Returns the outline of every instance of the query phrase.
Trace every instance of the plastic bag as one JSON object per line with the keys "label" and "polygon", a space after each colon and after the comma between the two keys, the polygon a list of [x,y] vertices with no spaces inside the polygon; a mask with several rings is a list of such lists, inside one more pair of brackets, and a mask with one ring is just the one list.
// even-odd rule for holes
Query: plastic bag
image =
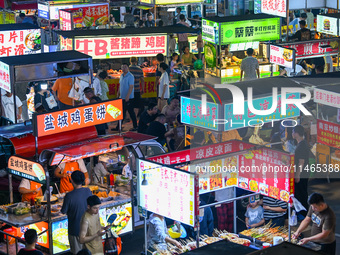
{"label": "plastic bag", "polygon": [[74,84],[71,89],[68,93],[68,97],[73,99],[75,100],[79,100],[80,96],[80,95],[76,90]]}

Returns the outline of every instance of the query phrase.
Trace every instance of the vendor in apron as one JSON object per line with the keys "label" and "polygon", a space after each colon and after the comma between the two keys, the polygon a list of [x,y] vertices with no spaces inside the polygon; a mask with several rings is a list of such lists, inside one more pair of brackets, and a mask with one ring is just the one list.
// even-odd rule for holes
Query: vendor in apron
{"label": "vendor in apron", "polygon": [[83,159],[81,159],[74,161],[70,162],[62,163],[57,167],[54,173],[56,177],[60,178],[60,192],[63,193],[69,192],[73,190],[73,186],[71,182],[71,174],[75,171],[79,170],[85,174],[85,183],[87,186],[90,182],[87,170],[85,165]]}
{"label": "vendor in apron", "polygon": [[34,200],[35,198],[43,195],[41,187],[42,185],[36,182],[28,180],[29,179],[22,179],[22,180],[19,186],[19,191],[22,195],[22,202],[26,201],[30,202],[32,198]]}

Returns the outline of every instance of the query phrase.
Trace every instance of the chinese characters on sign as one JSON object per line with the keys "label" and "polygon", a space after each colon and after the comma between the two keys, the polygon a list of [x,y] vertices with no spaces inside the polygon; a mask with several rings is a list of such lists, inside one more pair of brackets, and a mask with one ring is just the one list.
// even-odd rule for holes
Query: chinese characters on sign
{"label": "chinese characters on sign", "polygon": [[8,166],[10,173],[39,183],[45,183],[46,181],[46,176],[45,171],[42,166],[38,163],[14,156],[11,156],[8,162]]}
{"label": "chinese characters on sign", "polygon": [[0,62],[0,88],[5,90],[6,91],[11,92],[10,72],[8,65],[2,62]]}
{"label": "chinese characters on sign", "polygon": [[[283,46],[283,47],[288,48],[295,49],[296,53],[296,57],[297,59],[304,58],[310,56],[316,57],[317,56],[322,56],[326,53],[328,53],[332,55],[338,54],[338,42],[336,41],[324,40],[320,42],[302,43],[291,44]],[[320,46],[326,46],[328,45],[332,46],[330,47],[323,48]]]}
{"label": "chinese characters on sign", "polygon": [[65,10],[59,10],[60,24],[61,30],[68,31],[66,30],[70,30],[74,29],[72,27],[71,17],[71,13]]}
{"label": "chinese characters on sign", "polygon": [[21,55],[41,53],[41,29],[33,29],[31,30],[22,30],[4,31],[0,32],[0,57],[12,56]]}
{"label": "chinese characters on sign", "polygon": [[[298,117],[300,114],[300,110],[293,104],[287,105],[286,116],[281,115],[281,96],[278,96],[277,105],[276,111],[274,113],[265,115],[256,115],[252,113],[249,109],[248,105],[248,101],[244,101],[245,107],[244,109],[248,109],[248,113],[245,115],[232,115],[233,109],[233,104],[225,104],[225,114],[224,118],[229,121],[225,125],[225,131],[245,127],[249,125],[255,125],[259,123],[264,123],[278,120],[287,118]],[[258,110],[267,110],[271,108],[273,101],[271,96],[263,98],[255,99],[254,98],[253,103],[254,108]],[[300,93],[287,93],[287,99],[300,98]]]}
{"label": "chinese characters on sign", "polygon": [[315,103],[319,103],[325,105],[331,106],[336,108],[340,108],[340,94],[338,93],[333,92],[316,88],[314,90],[314,101]]}
{"label": "chinese characters on sign", "polygon": [[147,210],[186,224],[194,227],[195,212],[196,208],[195,176],[194,175],[184,171],[163,166],[159,164],[137,159],[138,183],[137,185],[138,189],[138,205],[141,206]]}
{"label": "chinese characters on sign", "polygon": [[60,39],[60,50],[63,51],[68,50],[72,50],[73,48],[73,44],[72,46],[73,40],[74,39],[69,38],[65,38],[61,36],[59,37]]}
{"label": "chinese characters on sign", "polygon": [[218,117],[218,105],[214,103],[207,102],[207,112],[204,116],[202,113],[202,102],[203,101],[194,99],[188,98],[182,96],[181,99],[181,121],[182,123],[214,130],[218,130],[218,125],[214,125],[214,120],[219,118]]}
{"label": "chinese characters on sign", "polygon": [[325,121],[318,119],[317,122],[317,142],[320,143],[336,148],[340,149],[340,125],[331,122]]}
{"label": "chinese characters on sign", "polygon": [[110,122],[120,120],[123,118],[122,109],[122,100],[118,99],[85,106],[54,112],[36,115],[34,115],[34,135],[39,137],[58,133],[82,128]]}
{"label": "chinese characters on sign", "polygon": [[140,57],[145,56],[153,56],[159,53],[165,54],[167,47],[167,40],[166,35],[159,35],[141,36],[135,35],[137,36],[117,37],[107,37],[83,38],[75,38],[75,50],[79,51],[83,53],[91,56],[95,59],[112,58],[119,58],[123,57],[136,56]]}
{"label": "chinese characters on sign", "polygon": [[287,5],[286,0],[262,0],[261,3],[261,12],[264,13],[276,16],[284,17],[284,18],[286,17],[286,13]]}
{"label": "chinese characters on sign", "polygon": [[202,39],[204,40],[215,44],[219,43],[219,24],[215,22],[210,21],[205,19],[203,19],[202,24]]}
{"label": "chinese characters on sign", "polygon": [[273,45],[270,45],[270,61],[271,63],[279,65],[293,69],[294,68],[295,58],[294,50],[281,47]]}
{"label": "chinese characters on sign", "polygon": [[221,43],[224,44],[240,43],[244,42],[276,40],[280,39],[280,19],[278,16],[277,18],[273,18],[252,20],[229,22],[221,24]]}

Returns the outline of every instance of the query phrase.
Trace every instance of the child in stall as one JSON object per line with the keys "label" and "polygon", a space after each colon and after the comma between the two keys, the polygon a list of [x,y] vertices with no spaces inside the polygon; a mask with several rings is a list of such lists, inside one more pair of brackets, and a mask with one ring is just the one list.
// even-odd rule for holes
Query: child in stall
{"label": "child in stall", "polygon": [[264,216],[264,212],[263,207],[259,205],[259,201],[257,201],[253,198],[250,198],[250,202],[247,210],[245,214],[245,220],[247,228],[253,228],[258,227],[264,224],[265,222]]}

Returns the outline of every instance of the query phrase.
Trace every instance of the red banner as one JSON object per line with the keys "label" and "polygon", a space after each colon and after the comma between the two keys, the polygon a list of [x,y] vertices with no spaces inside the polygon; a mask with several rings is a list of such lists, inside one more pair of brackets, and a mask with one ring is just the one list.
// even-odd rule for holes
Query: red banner
{"label": "red banner", "polygon": [[328,146],[340,149],[340,125],[331,122],[325,121],[318,119],[317,122],[317,142],[323,144],[328,145]]}
{"label": "red banner", "polygon": [[[282,46],[286,48],[291,48],[296,50],[296,58],[304,58],[310,56],[316,57],[318,56],[322,56],[326,53],[333,54],[337,54],[338,52],[338,41],[332,40],[325,40],[321,41],[313,42],[300,43],[285,45]],[[328,45],[332,47],[329,47],[323,48],[320,46],[326,46]]]}

